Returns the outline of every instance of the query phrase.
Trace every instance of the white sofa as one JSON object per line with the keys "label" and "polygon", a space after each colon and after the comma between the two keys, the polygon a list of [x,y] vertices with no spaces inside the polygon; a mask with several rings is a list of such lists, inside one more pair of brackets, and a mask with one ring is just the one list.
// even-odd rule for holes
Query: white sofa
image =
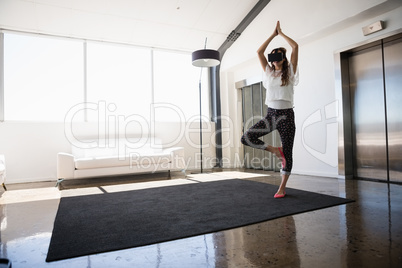
{"label": "white sofa", "polygon": [[78,144],[72,145],[72,153],[59,152],[57,156],[57,178],[59,182],[63,180],[116,175],[143,173],[152,173],[160,171],[178,171],[184,171],[185,167],[184,155],[184,151],[183,147],[165,148],[162,147],[161,140],[157,138],[137,139],[133,139],[119,138],[121,139],[103,140],[92,140],[82,141]]}

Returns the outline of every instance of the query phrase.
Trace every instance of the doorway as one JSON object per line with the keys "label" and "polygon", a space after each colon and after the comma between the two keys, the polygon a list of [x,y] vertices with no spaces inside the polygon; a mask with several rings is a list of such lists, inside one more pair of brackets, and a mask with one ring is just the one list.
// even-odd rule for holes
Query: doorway
{"label": "doorway", "polygon": [[343,94],[349,94],[350,103],[345,105],[350,105],[351,141],[351,155],[354,178],[376,180],[392,182],[402,182],[402,111],[401,107],[402,99],[402,33],[401,34],[341,53],[342,65],[342,76],[343,84],[347,81],[348,86],[344,87]]}
{"label": "doorway", "polygon": [[[265,104],[266,91],[261,82],[241,87],[242,100],[243,128],[243,133],[260,120],[266,116],[267,112],[267,107]],[[255,149],[249,146],[244,146],[244,165],[246,168],[267,170],[279,172],[280,170],[280,163],[271,153],[259,149]],[[276,147],[280,146],[280,139],[278,131],[274,131],[269,134],[262,137],[261,139],[266,143]]]}

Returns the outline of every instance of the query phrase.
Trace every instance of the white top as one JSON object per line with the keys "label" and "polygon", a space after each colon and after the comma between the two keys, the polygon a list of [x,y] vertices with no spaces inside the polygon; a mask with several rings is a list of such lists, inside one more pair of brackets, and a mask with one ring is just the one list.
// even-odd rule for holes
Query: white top
{"label": "white top", "polygon": [[281,78],[281,71],[271,71],[268,64],[264,76],[263,85],[266,89],[266,96],[265,103],[269,108],[280,109],[286,109],[293,108],[294,86],[298,85],[299,79],[298,67],[295,74],[293,66],[290,62],[289,67],[289,83],[285,86],[281,86],[282,83]]}

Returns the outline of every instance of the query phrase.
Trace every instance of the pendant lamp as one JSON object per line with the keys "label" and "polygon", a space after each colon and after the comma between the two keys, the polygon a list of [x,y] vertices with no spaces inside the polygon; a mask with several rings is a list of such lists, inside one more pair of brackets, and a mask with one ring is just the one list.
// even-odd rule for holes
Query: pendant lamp
{"label": "pendant lamp", "polygon": [[198,67],[212,67],[216,66],[220,64],[220,56],[219,51],[210,49],[202,49],[200,50],[194,51],[192,54],[192,65]]}

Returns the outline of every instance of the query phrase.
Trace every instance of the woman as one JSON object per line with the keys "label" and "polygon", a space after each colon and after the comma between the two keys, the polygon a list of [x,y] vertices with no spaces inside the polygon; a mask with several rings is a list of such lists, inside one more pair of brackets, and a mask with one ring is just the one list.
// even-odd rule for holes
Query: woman
{"label": "woman", "polygon": [[[282,178],[280,186],[277,192],[274,196],[276,198],[281,198],[285,197],[285,188],[292,169],[292,155],[295,132],[295,126],[293,106],[293,86],[298,85],[298,44],[293,40],[282,32],[279,21],[278,21],[275,29],[271,36],[261,45],[257,52],[262,67],[265,73],[263,84],[267,91],[265,103],[268,107],[268,111],[266,117],[258,122],[248,130],[244,134],[241,139],[242,143],[251,147],[268,151],[276,155],[282,162],[282,168],[281,172]],[[270,64],[264,54],[269,44],[277,36],[283,37],[292,48],[290,63],[286,56],[286,49],[281,47],[272,50],[271,54],[282,53],[283,59],[275,61]],[[281,139],[282,147],[273,147],[265,143],[259,138],[275,130],[278,130]]]}

